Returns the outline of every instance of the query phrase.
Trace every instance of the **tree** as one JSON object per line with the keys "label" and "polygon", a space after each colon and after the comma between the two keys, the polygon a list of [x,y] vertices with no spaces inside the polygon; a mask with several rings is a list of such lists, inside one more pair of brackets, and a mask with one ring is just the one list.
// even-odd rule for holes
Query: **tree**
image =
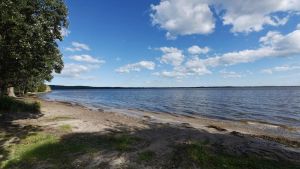
{"label": "tree", "polygon": [[24,91],[39,85],[45,81],[49,81],[53,78],[52,75],[53,71],[59,74],[63,67],[62,55],[56,42],[63,39],[62,30],[68,26],[67,17],[67,9],[63,0],[1,0],[0,5],[0,11],[1,13],[0,20],[0,84],[1,94],[4,94],[8,87],[16,87],[16,86]]}

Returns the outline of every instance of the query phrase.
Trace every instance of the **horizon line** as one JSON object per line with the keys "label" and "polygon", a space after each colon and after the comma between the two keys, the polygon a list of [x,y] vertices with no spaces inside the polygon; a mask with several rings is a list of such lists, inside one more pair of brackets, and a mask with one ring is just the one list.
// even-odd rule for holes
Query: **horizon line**
{"label": "horizon line", "polygon": [[136,87],[112,86],[93,86],[75,85],[48,85],[51,87],[64,87],[66,88],[70,87],[74,87],[81,88],[79,87],[86,88],[233,88],[252,87],[300,87],[300,85],[266,85],[242,86],[188,86],[181,86],[175,87],[167,86],[155,87],[151,86],[145,87],[140,86]]}

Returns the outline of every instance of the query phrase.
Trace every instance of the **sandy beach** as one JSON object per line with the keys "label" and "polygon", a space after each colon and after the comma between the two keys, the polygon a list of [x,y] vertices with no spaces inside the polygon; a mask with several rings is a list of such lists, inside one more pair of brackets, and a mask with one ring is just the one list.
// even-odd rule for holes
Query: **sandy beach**
{"label": "sandy beach", "polygon": [[[63,102],[47,101],[36,98],[26,98],[26,100],[41,102],[41,113],[38,117],[20,118],[11,122],[15,125],[22,126],[21,128],[26,128],[26,126],[37,128],[41,131],[61,136],[70,135],[76,136],[83,135],[103,135],[113,133],[126,133],[132,136],[146,140],[136,146],[137,151],[129,152],[120,154],[115,152],[111,153],[102,153],[92,157],[88,157],[89,165],[85,164],[87,156],[80,156],[76,159],[79,167],[82,165],[88,168],[104,163],[113,168],[128,166],[147,168],[146,164],[141,164],[135,161],[139,152],[144,151],[156,152],[156,160],[152,161],[148,168],[157,168],[168,165],[168,161],[158,159],[167,159],[169,154],[173,151],[171,145],[181,143],[187,143],[196,140],[203,140],[214,146],[210,147],[217,152],[221,150],[232,155],[261,155],[265,158],[290,161],[294,163],[300,163],[300,143],[297,134],[297,128],[290,128],[255,122],[243,122],[213,119],[201,117],[184,116],[158,113],[144,112],[140,112],[133,114],[101,111],[102,110],[93,110],[79,105]],[[61,130],[61,126],[70,126],[67,132]]]}

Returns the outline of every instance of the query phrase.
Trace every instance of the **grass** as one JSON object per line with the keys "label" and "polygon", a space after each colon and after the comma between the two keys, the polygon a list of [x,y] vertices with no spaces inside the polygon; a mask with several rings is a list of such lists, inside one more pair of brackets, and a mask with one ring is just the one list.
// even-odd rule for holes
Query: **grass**
{"label": "grass", "polygon": [[56,117],[52,117],[46,120],[50,121],[61,121],[73,119],[72,117],[66,116],[54,116]]}
{"label": "grass", "polygon": [[174,150],[172,158],[172,162],[179,168],[180,167],[187,168],[191,168],[196,165],[201,168],[210,169],[267,169],[300,169],[300,166],[297,166],[284,161],[277,161],[251,156],[233,156],[228,154],[222,153],[217,153],[210,150],[208,146],[207,146],[202,143],[192,143],[190,144],[182,144],[175,146],[175,150]]}
{"label": "grass", "polygon": [[134,146],[131,146],[141,141],[141,139],[124,134],[120,134],[122,135],[110,136],[106,138],[105,139],[108,144],[108,146],[113,148],[119,151],[129,151],[134,149]]}
{"label": "grass", "polygon": [[64,125],[59,126],[59,129],[64,132],[71,132],[72,130],[72,126],[68,124],[64,124]]}
{"label": "grass", "polygon": [[28,161],[28,164],[32,163],[37,160],[41,160],[46,159],[52,156],[56,156],[60,155],[59,152],[58,147],[54,147],[59,143],[59,138],[52,135],[44,134],[37,134],[35,135],[29,136],[20,142],[19,144],[13,145],[10,148],[10,154],[7,161],[3,162],[2,165],[3,168],[18,168],[18,166],[22,166],[23,163],[26,164],[25,161]]}
{"label": "grass", "polygon": [[40,112],[40,104],[37,102],[35,102],[31,103],[18,100],[14,98],[3,96],[4,97],[0,97],[0,114],[12,112],[14,113],[21,112],[27,112],[36,113]]}
{"label": "grass", "polygon": [[7,160],[3,162],[1,167],[4,169],[13,168],[34,168],[43,164],[49,164],[54,165],[49,168],[72,168],[72,162],[78,155],[87,154],[92,154],[101,151],[106,150],[113,151],[117,151],[121,152],[133,150],[133,147],[137,145],[137,144],[140,139],[126,135],[115,135],[107,136],[87,134],[71,134],[61,138],[57,136],[51,134],[41,133],[37,133],[32,135],[28,136],[20,141],[20,143],[11,146],[9,149],[10,154]]}
{"label": "grass", "polygon": [[149,151],[145,151],[138,154],[138,161],[146,161],[146,162],[150,161],[156,156],[155,152],[148,150]]}

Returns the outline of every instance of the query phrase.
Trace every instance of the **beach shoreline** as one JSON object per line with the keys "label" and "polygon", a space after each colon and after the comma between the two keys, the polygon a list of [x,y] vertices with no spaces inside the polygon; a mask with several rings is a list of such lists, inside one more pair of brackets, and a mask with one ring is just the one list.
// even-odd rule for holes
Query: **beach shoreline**
{"label": "beach shoreline", "polygon": [[[160,168],[164,165],[164,168],[187,168],[185,162],[190,163],[192,159],[187,159],[179,154],[189,153],[189,146],[193,146],[202,151],[202,146],[208,149],[208,157],[213,159],[218,158],[233,158],[235,162],[239,163],[237,157],[241,156],[247,161],[246,165],[250,165],[253,158],[257,160],[264,159],[274,160],[283,165],[290,163],[300,165],[300,144],[297,138],[287,137],[276,131],[281,131],[291,130],[286,128],[278,129],[278,126],[273,126],[269,124],[262,124],[251,122],[242,122],[167,114],[162,113],[140,112],[139,116],[93,109],[80,105],[68,102],[50,101],[44,100],[37,97],[27,97],[18,99],[27,102],[39,102],[41,106],[41,112],[35,116],[27,115],[24,117],[16,118],[3,128],[6,133],[13,136],[2,145],[7,145],[12,144],[15,140],[24,139],[23,136],[18,136],[20,132],[27,133],[25,139],[33,134],[41,133],[43,137],[55,137],[57,146],[65,146],[65,142],[74,142],[71,140],[78,140],[85,146],[98,146],[97,140],[105,141],[108,136],[109,138],[106,146],[97,148],[94,153],[82,154],[76,154],[74,158],[68,158],[74,162],[78,162],[86,168],[91,168],[104,164],[110,168],[124,168],[128,167],[137,168]],[[114,146],[117,143],[117,150],[107,149],[108,145]],[[141,162],[139,158],[152,158],[148,161]],[[179,162],[173,158],[182,158],[183,162]],[[120,138],[125,140],[114,141],[115,137]],[[60,160],[54,156],[50,158],[56,159],[60,164]],[[131,143],[133,138],[137,143]],[[72,166],[78,164],[67,163]],[[32,165],[39,165],[37,162]],[[39,152],[38,147],[35,151]],[[127,146],[123,149],[124,144]],[[48,161],[46,164],[51,165]],[[215,161],[218,163],[222,161]]]}
{"label": "beach shoreline", "polygon": [[[175,114],[160,112],[155,112],[145,111],[130,109],[107,109],[109,110],[94,108],[74,102],[60,101],[48,100],[41,98],[36,98],[34,99],[40,102],[45,104],[41,107],[45,106],[46,112],[49,111],[48,104],[56,104],[61,105],[70,106],[79,110],[80,114],[87,110],[93,113],[93,118],[96,119],[103,118],[102,114],[110,114],[115,116],[108,116],[113,120],[117,120],[118,123],[122,124],[123,117],[135,121],[130,125],[138,127],[143,126],[141,124],[145,122],[150,123],[158,123],[176,125],[194,128],[196,129],[205,130],[212,133],[217,132],[221,132],[225,134],[236,133],[244,134],[249,135],[256,137],[274,139],[274,141],[283,140],[287,143],[296,144],[295,146],[300,146],[300,127],[288,126],[259,121],[251,120],[236,120],[222,119],[216,118],[197,115],[191,115]],[[99,117],[95,116],[94,113],[99,113]],[[65,109],[65,107],[61,106],[60,109]],[[90,129],[85,129],[88,131]],[[135,125],[135,123],[139,125]]]}

